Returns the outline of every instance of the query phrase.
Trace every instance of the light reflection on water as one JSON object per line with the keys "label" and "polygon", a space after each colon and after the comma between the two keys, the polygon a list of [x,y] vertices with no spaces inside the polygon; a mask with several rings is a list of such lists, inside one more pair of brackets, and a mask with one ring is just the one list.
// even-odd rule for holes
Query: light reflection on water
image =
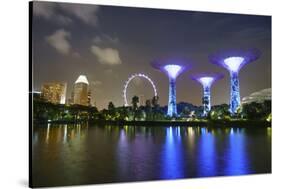
{"label": "light reflection on water", "polygon": [[229,138],[229,145],[227,150],[226,151],[227,166],[226,167],[226,173],[230,175],[236,175],[247,174],[248,172],[248,158],[245,150],[245,146],[246,146],[244,137],[245,137],[244,133],[244,129],[241,129],[235,132],[232,128],[231,131],[228,138]]}
{"label": "light reflection on water", "polygon": [[208,132],[206,128],[201,128],[201,131],[202,135],[200,136],[199,155],[198,154],[199,160],[199,167],[198,172],[199,170],[199,175],[206,176],[213,176],[216,172],[216,167],[215,148],[216,148],[215,143],[214,135],[212,133]]}
{"label": "light reflection on water", "polygon": [[166,128],[166,136],[165,140],[164,147],[161,157],[161,161],[163,161],[163,165],[161,173],[161,178],[168,179],[176,178],[180,178],[184,177],[183,169],[181,167],[183,162],[182,159],[182,147],[180,131],[180,127],[172,128],[173,127],[170,127]]}
{"label": "light reflection on water", "polygon": [[33,178],[35,186],[47,186],[112,182],[116,182],[150,180],[184,178],[212,176],[233,175],[260,173],[267,173],[271,172],[271,129],[251,129],[217,128],[216,129],[196,127],[145,127],[123,126],[90,126],[86,124],[70,125],[48,125],[42,126],[38,126],[34,128],[33,137]]}

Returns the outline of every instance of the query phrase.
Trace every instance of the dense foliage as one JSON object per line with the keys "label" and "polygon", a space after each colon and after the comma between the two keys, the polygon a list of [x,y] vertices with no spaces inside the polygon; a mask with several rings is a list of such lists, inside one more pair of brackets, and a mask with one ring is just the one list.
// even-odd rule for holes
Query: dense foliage
{"label": "dense foliage", "polygon": [[62,121],[93,120],[130,121],[136,121],[171,120],[169,119],[186,121],[193,120],[226,120],[237,119],[260,120],[264,120],[271,121],[271,101],[265,101],[260,103],[254,102],[247,104],[243,104],[238,110],[237,114],[231,115],[229,111],[229,105],[225,104],[213,106],[207,117],[202,117],[203,107],[201,106],[196,106],[189,103],[181,102],[177,104],[179,117],[172,117],[174,118],[166,116],[167,106],[161,107],[158,102],[160,97],[154,97],[150,100],[147,99],[144,106],[139,106],[139,98],[135,95],[130,103],[133,105],[126,107],[124,106],[116,108],[113,102],[109,102],[107,109],[99,110],[95,107],[91,106],[73,105],[54,104],[45,101],[39,98],[34,98],[33,103],[33,120],[44,122],[49,120],[53,121],[64,120]]}

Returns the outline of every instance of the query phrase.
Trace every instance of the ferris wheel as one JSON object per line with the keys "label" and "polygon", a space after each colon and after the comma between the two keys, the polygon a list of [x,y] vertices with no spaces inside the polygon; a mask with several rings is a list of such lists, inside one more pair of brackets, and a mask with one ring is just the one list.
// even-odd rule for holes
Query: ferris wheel
{"label": "ferris wheel", "polygon": [[147,75],[141,73],[137,73],[132,75],[127,79],[127,81],[125,83],[123,92],[124,104],[126,106],[128,106],[127,95],[127,88],[129,84],[134,78],[138,77],[143,78],[149,81],[150,84],[152,85],[154,93],[154,96],[157,96],[157,92],[156,87],[154,83]]}

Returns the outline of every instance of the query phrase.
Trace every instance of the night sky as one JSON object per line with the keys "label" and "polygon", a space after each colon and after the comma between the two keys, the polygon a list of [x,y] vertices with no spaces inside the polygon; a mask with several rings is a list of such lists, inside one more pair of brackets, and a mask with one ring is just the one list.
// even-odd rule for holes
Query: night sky
{"label": "night sky", "polygon": [[[192,60],[192,68],[178,77],[177,82],[177,102],[183,101],[201,105],[202,87],[190,78],[190,74],[206,72],[219,72],[225,75],[223,79],[216,82],[212,87],[212,95],[211,100],[212,104],[229,103],[229,72],[223,68],[212,64],[207,60],[209,55],[220,50],[258,48],[262,53],[260,59],[243,67],[240,72],[240,85],[241,97],[247,96],[251,93],[262,89],[271,87],[271,16],[264,16],[229,14],[154,9],[88,5],[60,3],[35,2],[33,10],[33,62],[34,90],[39,90],[44,82],[58,81],[67,82],[67,99],[72,91],[73,84],[80,74],[86,75],[90,83],[93,101],[99,109],[107,107],[109,101],[113,101],[116,106],[121,106],[124,102],[122,95],[124,83],[131,74],[140,72],[146,74],[154,81],[158,91],[161,105],[166,105],[168,100],[168,79],[166,75],[152,68],[150,64],[154,59],[170,56],[184,56]],[[133,95],[144,95],[146,99],[153,97],[153,91],[148,81],[141,79],[134,79],[128,88],[128,102]]]}

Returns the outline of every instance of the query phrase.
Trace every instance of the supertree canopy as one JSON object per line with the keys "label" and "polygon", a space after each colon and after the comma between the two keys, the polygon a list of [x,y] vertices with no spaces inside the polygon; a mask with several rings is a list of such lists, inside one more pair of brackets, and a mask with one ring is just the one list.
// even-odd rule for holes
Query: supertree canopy
{"label": "supertree canopy", "polygon": [[216,64],[225,68],[230,72],[231,85],[230,98],[230,112],[233,114],[237,112],[237,108],[239,107],[240,103],[239,79],[238,74],[239,76],[239,71],[244,65],[254,61],[258,59],[259,58],[261,54],[259,50],[257,49],[250,49],[246,50],[239,50],[221,51],[209,56],[209,59],[211,63]]}
{"label": "supertree canopy", "polygon": [[196,81],[200,83],[202,85],[203,89],[203,95],[202,99],[203,109],[203,116],[206,116],[207,114],[211,109],[211,87],[214,82],[219,79],[223,78],[223,74],[213,73],[203,73],[205,74],[200,74],[192,75],[191,78]]}
{"label": "supertree canopy", "polygon": [[167,115],[170,116],[177,116],[176,96],[176,79],[181,73],[185,71],[190,67],[187,63],[190,62],[186,59],[182,58],[167,58],[165,59],[159,59],[152,62],[151,64],[154,68],[163,72],[169,77],[169,95],[168,106]]}

